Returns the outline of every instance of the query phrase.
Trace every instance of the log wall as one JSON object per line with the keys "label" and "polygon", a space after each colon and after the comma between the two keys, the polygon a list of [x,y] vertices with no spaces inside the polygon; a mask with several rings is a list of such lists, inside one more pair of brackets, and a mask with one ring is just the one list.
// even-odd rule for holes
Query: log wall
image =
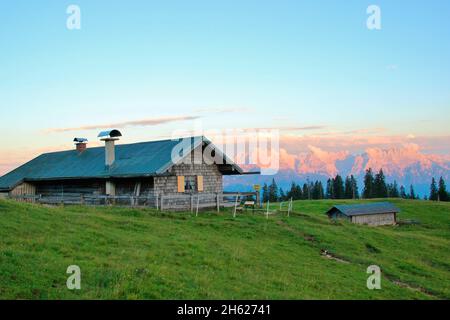
{"label": "log wall", "polygon": [[71,181],[67,181],[43,182],[36,184],[36,194],[40,194],[44,197],[49,196],[67,196],[74,195],[72,196],[89,195],[97,195],[104,194],[105,190],[105,183],[101,181]]}

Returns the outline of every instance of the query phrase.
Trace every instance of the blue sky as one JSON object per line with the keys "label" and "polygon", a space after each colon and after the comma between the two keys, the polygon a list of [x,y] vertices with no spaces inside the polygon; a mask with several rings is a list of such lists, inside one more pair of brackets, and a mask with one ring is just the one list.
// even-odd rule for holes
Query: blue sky
{"label": "blue sky", "polygon": [[[0,3],[0,117],[4,138],[0,145],[0,152],[14,152],[21,148],[29,148],[30,136],[34,138],[33,147],[40,148],[70,144],[69,138],[78,135],[94,137],[97,129],[55,132],[48,129],[79,127],[167,117],[199,116],[207,128],[228,128],[318,126],[320,134],[371,128],[392,136],[449,136],[450,74],[450,1],[438,1],[224,1],[103,1],[97,0],[37,1],[4,1]],[[154,126],[133,126],[126,129],[129,140],[137,141],[170,134],[175,128],[192,126],[189,121],[178,121]],[[381,7],[382,29],[374,32],[366,28],[366,8],[373,3]],[[81,30],[67,30],[66,25],[66,9],[72,3],[81,8]]]}

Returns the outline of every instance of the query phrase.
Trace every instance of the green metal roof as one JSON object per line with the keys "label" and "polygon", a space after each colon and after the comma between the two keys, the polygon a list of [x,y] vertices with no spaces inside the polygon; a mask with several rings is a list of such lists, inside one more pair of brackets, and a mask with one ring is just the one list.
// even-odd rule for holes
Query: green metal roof
{"label": "green metal roof", "polygon": [[[71,179],[107,178],[136,177],[153,176],[163,174],[172,164],[172,150],[182,139],[170,140],[155,141],[131,144],[116,145],[115,150],[116,159],[113,165],[109,168],[105,166],[105,147],[88,148],[84,151],[80,153],[74,150],[50,153],[43,154],[0,178],[0,190],[8,191],[24,181],[60,180]],[[212,142],[203,137],[192,137],[191,149],[195,148],[204,142],[209,145]],[[235,166],[239,174],[243,171],[226,157],[226,163]]]}
{"label": "green metal roof", "polygon": [[347,216],[366,215],[374,214],[400,212],[400,209],[388,202],[380,202],[376,203],[363,204],[349,205],[336,205],[326,212],[329,214],[336,210],[340,211],[343,214]]}

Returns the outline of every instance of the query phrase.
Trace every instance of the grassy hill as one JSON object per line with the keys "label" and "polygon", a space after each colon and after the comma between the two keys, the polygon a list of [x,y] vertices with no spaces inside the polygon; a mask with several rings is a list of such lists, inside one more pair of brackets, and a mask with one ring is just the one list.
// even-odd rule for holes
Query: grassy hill
{"label": "grassy hill", "polygon": [[[87,298],[140,299],[450,299],[450,204],[403,200],[390,200],[401,209],[400,220],[418,220],[420,224],[407,224],[394,227],[367,227],[344,222],[332,223],[323,213],[334,203],[352,203],[352,201],[300,201],[295,203],[294,212],[289,218],[281,214],[270,216],[267,221],[263,214],[244,213],[234,219],[230,213],[201,212],[197,218],[189,213],[163,213],[152,210],[105,207],[48,207],[0,200],[0,298],[25,299]],[[366,289],[367,267],[374,264],[379,265],[383,273],[381,290]],[[67,267],[74,264],[80,266],[82,274],[81,290],[70,291],[66,287]],[[321,250],[326,250],[330,253],[326,257]]]}

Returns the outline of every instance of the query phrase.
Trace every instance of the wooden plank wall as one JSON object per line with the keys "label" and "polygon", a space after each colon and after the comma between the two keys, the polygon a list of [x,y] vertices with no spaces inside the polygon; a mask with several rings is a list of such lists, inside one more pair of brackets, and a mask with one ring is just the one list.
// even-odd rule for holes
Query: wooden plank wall
{"label": "wooden plank wall", "polygon": [[383,225],[391,225],[396,223],[395,218],[395,213],[384,213],[382,214],[365,215],[353,216],[352,218],[352,222],[358,224],[364,224],[376,226]]}
{"label": "wooden plank wall", "polygon": [[36,187],[33,185],[29,183],[22,183],[14,188],[11,192],[11,196],[31,195],[35,195],[36,193]]}
{"label": "wooden plank wall", "polygon": [[[120,180],[115,182],[116,188],[116,195],[121,196],[136,196],[135,192],[138,191],[140,196],[141,195],[145,196],[154,194],[154,187],[153,180],[146,180],[142,181],[136,180],[124,180],[122,181]],[[136,189],[139,184],[140,182],[140,188]]]}

